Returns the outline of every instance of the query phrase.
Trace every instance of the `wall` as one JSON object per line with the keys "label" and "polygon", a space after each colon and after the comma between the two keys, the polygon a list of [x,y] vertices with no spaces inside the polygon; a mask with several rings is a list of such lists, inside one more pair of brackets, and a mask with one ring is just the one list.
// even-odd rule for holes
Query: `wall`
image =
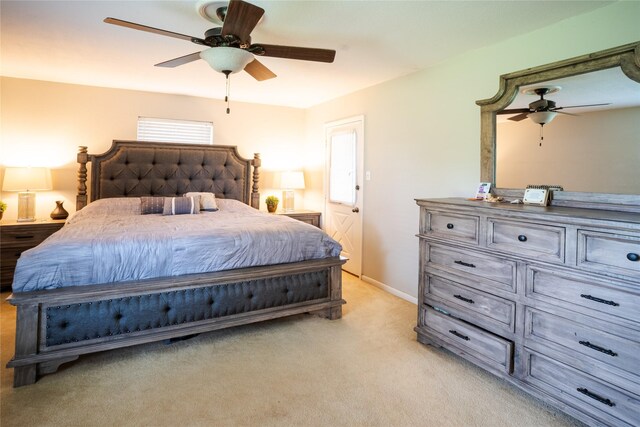
{"label": "wall", "polygon": [[[74,85],[3,77],[1,81],[1,99],[0,162],[2,166],[44,166],[52,168],[54,191],[38,193],[37,198],[37,217],[46,219],[55,206],[54,200],[65,200],[65,208],[70,212],[74,212],[77,181],[76,153],[78,145],[87,145],[90,153],[101,153],[107,150],[114,139],[136,140],[137,118],[141,116],[210,121],[214,123],[214,144],[238,145],[241,156],[252,158],[255,151],[261,153],[263,168],[268,182],[272,182],[269,170],[301,168],[302,148],[300,142],[304,137],[304,110],[234,102],[230,116],[225,113],[226,104],[221,101],[194,97]],[[9,205],[4,219],[15,219],[17,215],[17,193],[3,192],[1,198]],[[264,197],[275,190],[261,186],[262,204],[264,209]]]}
{"label": "wall", "polygon": [[[307,156],[308,172],[317,186],[322,182],[323,165],[319,160],[313,163],[312,158],[323,152],[323,123],[360,114],[365,114],[365,170],[371,171],[371,180],[363,183],[364,199],[363,276],[409,298],[417,296],[418,270],[418,243],[415,236],[418,226],[418,209],[413,198],[424,198],[474,195],[479,180],[480,110],[474,101],[493,97],[498,89],[499,75],[572,57],[640,40],[640,31],[637,23],[640,17],[640,2],[618,2],[611,5],[516,38],[459,56],[426,70],[363,90],[309,109],[307,116]],[[305,206],[321,209],[323,205],[321,192],[305,191]]]}
{"label": "wall", "polygon": [[640,116],[640,107],[578,113],[578,117],[558,114],[552,122],[544,126],[544,139],[540,147],[540,126],[529,120],[517,122],[507,120],[497,125],[497,154],[496,185],[505,188],[524,188],[529,184],[542,184],[561,185],[567,191],[596,192],[631,194],[640,194]]}

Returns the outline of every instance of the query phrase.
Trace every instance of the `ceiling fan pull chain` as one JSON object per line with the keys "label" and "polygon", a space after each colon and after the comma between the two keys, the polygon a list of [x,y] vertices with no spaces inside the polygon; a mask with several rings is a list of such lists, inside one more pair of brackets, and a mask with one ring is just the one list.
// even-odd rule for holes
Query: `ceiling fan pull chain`
{"label": "ceiling fan pull chain", "polygon": [[230,115],[230,99],[229,101],[230,93],[230,78],[229,80],[230,71],[223,71],[223,72],[226,76],[226,88],[225,101],[227,104],[226,113]]}
{"label": "ceiling fan pull chain", "polygon": [[539,145],[541,148],[543,140],[544,139],[543,134],[543,125],[541,125],[540,128],[540,141]]}

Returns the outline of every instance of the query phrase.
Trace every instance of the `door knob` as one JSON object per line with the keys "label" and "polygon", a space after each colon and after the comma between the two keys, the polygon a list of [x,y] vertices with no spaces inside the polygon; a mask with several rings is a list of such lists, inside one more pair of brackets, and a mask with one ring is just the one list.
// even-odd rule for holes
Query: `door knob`
{"label": "door knob", "polygon": [[356,207],[352,209],[352,212],[357,213],[359,212],[359,208]]}

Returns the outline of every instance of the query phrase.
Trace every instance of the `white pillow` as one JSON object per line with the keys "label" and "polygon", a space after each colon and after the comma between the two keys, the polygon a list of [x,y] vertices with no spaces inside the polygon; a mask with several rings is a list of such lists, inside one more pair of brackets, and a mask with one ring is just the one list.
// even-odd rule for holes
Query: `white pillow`
{"label": "white pillow", "polygon": [[200,211],[217,211],[218,209],[214,193],[206,192],[189,192],[184,195],[187,197],[200,196]]}

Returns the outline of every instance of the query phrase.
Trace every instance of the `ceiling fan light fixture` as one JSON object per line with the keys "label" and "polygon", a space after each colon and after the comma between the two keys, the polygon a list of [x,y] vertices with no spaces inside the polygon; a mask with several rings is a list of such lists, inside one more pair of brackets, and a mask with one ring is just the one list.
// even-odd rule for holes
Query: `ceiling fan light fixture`
{"label": "ceiling fan light fixture", "polygon": [[221,46],[207,49],[200,53],[200,57],[204,60],[215,70],[222,73],[225,72],[236,73],[241,71],[254,59],[254,55],[249,52],[239,48]]}
{"label": "ceiling fan light fixture", "polygon": [[541,125],[547,124],[553,120],[558,113],[551,111],[540,111],[536,112],[530,113],[526,116],[534,122]]}

